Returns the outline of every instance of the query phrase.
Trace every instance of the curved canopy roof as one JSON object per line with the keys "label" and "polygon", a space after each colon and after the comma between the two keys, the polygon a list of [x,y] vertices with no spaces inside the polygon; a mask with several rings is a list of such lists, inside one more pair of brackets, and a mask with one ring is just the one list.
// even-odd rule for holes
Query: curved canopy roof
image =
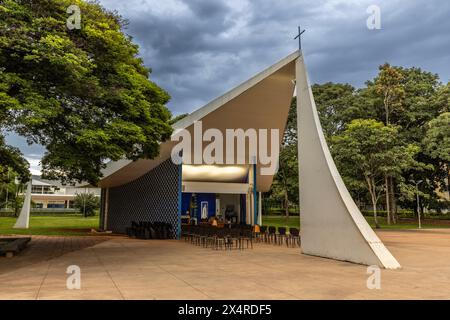
{"label": "curved canopy roof", "polygon": [[[288,114],[295,88],[295,62],[300,52],[296,51],[238,86],[182,119],[172,126],[176,129],[186,129],[193,135],[194,122],[202,120],[203,132],[210,128],[217,128],[225,136],[225,129],[278,129],[280,145],[282,139],[287,120]],[[148,172],[165,160],[170,158],[172,148],[179,142],[167,141],[160,144],[160,155],[153,159],[141,159],[136,161],[124,160],[109,163],[103,171],[104,176],[99,185],[104,188],[118,186],[132,181]],[[273,179],[273,175],[260,175],[261,164],[257,163],[257,191],[269,191]],[[269,142],[268,148],[270,152],[271,147]]]}

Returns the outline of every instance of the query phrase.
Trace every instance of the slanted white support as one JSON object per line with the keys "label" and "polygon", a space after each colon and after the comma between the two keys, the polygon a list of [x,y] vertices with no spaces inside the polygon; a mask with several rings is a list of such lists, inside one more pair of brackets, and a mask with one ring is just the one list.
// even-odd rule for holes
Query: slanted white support
{"label": "slanted white support", "polygon": [[29,222],[31,203],[31,199],[32,181],[28,182],[25,197],[21,211],[19,216],[13,228],[20,229],[28,229],[29,227]]}
{"label": "slanted white support", "polygon": [[329,150],[324,137],[308,78],[302,54],[296,62],[297,109],[299,141],[298,145],[299,163],[299,178],[301,233],[301,242],[302,252],[306,254],[369,265],[375,265],[391,269],[401,268],[401,266],[384,245],[363,217],[348,191],[336,167]]}

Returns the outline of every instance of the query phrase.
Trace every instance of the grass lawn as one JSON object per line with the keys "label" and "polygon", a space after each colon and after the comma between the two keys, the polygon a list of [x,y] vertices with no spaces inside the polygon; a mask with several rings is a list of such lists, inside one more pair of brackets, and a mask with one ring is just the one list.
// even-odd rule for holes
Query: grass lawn
{"label": "grass lawn", "polygon": [[[17,218],[7,217],[0,217],[0,235],[20,234],[23,235],[90,235],[90,229],[98,229],[99,219],[98,215],[85,218],[80,215],[68,214],[69,215],[47,216],[30,216],[30,229],[12,229]],[[280,227],[281,226],[298,228],[300,224],[298,216],[291,216],[287,219],[283,216],[263,216],[263,225]],[[382,229],[416,229],[418,226],[416,221],[412,219],[406,219],[395,225],[386,225],[386,218],[378,218]],[[425,219],[422,224],[423,228],[450,228],[450,220]],[[374,228],[373,217],[365,217],[372,227]]]}
{"label": "grass lawn", "polygon": [[85,218],[80,215],[69,215],[65,216],[30,216],[30,229],[13,229],[13,225],[15,224],[16,218],[10,217],[0,217],[0,235],[14,234],[29,235],[89,235],[90,230],[93,228],[98,228],[99,222],[99,216],[94,216]]}
{"label": "grass lawn", "polygon": [[[298,216],[291,216],[287,219],[283,216],[263,216],[263,225],[281,227],[279,226],[288,227],[292,227],[299,228],[300,222]],[[407,219],[403,220],[396,224],[388,225],[385,218],[379,217],[378,220],[382,229],[414,229],[418,228],[418,222],[412,219]],[[422,223],[422,228],[450,228],[450,221],[444,221],[436,219],[424,219]],[[365,217],[373,229],[375,226],[374,221],[374,217]]]}
{"label": "grass lawn", "polygon": [[283,216],[264,216],[263,214],[262,220],[262,224],[268,226],[285,227],[290,227],[299,228],[300,224],[299,216],[291,216],[287,219]]}

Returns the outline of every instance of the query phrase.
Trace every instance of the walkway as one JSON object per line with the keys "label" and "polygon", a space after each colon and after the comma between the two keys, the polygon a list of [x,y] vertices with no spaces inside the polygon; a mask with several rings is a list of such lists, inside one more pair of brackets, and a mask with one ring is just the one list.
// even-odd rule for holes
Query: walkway
{"label": "walkway", "polygon": [[[235,251],[216,251],[198,247],[179,241],[137,240],[120,237],[34,237],[30,247],[19,256],[11,259],[0,258],[0,299],[368,299],[412,299],[417,298],[450,299],[450,230],[423,230],[419,231],[382,231],[377,233],[404,267],[400,270],[382,270],[381,290],[369,290],[366,286],[367,275],[365,266],[303,255],[296,249],[257,244],[253,250]],[[66,270],[69,265],[78,265],[81,269],[81,290],[67,290],[66,285],[67,275]]]}

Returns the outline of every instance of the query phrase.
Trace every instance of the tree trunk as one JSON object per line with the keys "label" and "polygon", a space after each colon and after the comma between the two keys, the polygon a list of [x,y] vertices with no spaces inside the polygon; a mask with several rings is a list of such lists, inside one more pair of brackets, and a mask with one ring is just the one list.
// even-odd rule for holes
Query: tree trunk
{"label": "tree trunk", "polygon": [[285,197],[284,202],[285,212],[285,216],[287,220],[289,217],[289,201],[288,197],[287,190],[285,190]]}
{"label": "tree trunk", "polygon": [[393,177],[390,177],[389,179],[390,193],[390,208],[392,221],[395,225],[398,221],[397,208],[397,204],[395,192],[395,181]]}
{"label": "tree trunk", "polygon": [[386,198],[386,204],[387,220],[387,224],[390,225],[391,223],[390,206],[389,188],[389,180],[387,175],[385,175],[385,186],[386,192],[385,190]]}
{"label": "tree trunk", "polygon": [[388,125],[390,124],[389,114],[390,112],[389,99],[389,95],[386,93],[384,97],[384,101],[385,115],[385,124]]}
{"label": "tree trunk", "polygon": [[375,200],[372,196],[373,213],[374,217],[375,226],[378,230],[380,227],[380,226],[378,222],[377,211],[377,203],[376,198]]}
{"label": "tree trunk", "polygon": [[449,196],[447,200],[450,200],[450,164],[446,164],[447,172],[447,191]]}
{"label": "tree trunk", "polygon": [[14,208],[14,216],[17,217],[19,216],[19,210],[20,212],[19,206],[18,199],[20,191],[20,190],[16,185],[14,195],[14,204],[13,202]]}
{"label": "tree trunk", "polygon": [[374,219],[375,226],[378,230],[380,227],[380,226],[378,222],[377,211],[377,203],[376,188],[374,179],[371,178],[366,176],[366,182],[368,186],[369,192],[370,193],[372,202]]}
{"label": "tree trunk", "polygon": [[285,173],[285,169],[283,164],[282,163],[280,167],[283,179],[282,178],[284,190],[284,202],[285,216],[287,220],[289,216],[289,204],[288,191],[287,178]]}

